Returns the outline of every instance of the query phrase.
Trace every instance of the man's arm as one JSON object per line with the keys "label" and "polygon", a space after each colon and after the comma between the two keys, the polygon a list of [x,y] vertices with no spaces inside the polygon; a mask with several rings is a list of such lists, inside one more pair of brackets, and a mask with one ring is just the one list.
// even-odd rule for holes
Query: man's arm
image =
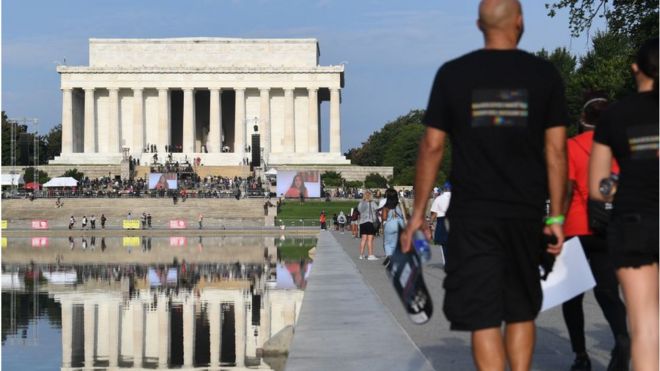
{"label": "man's arm", "polygon": [[[548,128],[545,133],[545,150],[548,182],[548,186],[550,197],[550,217],[555,217],[561,215],[565,205],[567,177],[566,133],[566,128],[562,126]],[[559,222],[545,227],[544,231],[546,235],[554,235],[557,240],[555,244],[548,244],[548,252],[555,254],[559,254],[564,240],[562,226]]]}
{"label": "man's arm", "polygon": [[401,235],[401,246],[404,253],[409,251],[411,247],[412,235],[418,229],[424,230],[430,239],[430,232],[425,222],[424,216],[427,202],[433,186],[443,155],[446,136],[446,132],[432,127],[427,127],[421,141],[416,164],[415,191],[415,197],[413,209],[413,213],[406,227]]}

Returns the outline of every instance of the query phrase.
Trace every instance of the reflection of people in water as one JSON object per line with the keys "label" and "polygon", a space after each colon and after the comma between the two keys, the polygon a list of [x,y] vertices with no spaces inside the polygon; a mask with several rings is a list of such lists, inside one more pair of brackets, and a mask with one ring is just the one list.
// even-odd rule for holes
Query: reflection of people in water
{"label": "reflection of people in water", "polygon": [[165,174],[161,174],[155,186],[155,189],[160,190],[168,190],[169,188]]}
{"label": "reflection of people in water", "polygon": [[302,197],[307,198],[308,196],[308,192],[301,174],[299,173],[295,175],[295,176],[290,187],[287,191],[284,196],[287,198],[298,198]]}

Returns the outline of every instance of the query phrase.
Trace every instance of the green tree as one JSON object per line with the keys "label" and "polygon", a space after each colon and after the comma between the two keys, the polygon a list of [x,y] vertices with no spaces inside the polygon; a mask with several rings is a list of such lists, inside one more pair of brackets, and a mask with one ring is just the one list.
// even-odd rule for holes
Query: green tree
{"label": "green tree", "polygon": [[366,188],[371,188],[369,189],[378,188],[386,188],[387,186],[387,179],[381,175],[376,173],[369,173],[365,178],[364,184]]}
{"label": "green tree", "polygon": [[[25,183],[27,183],[35,181],[35,168],[33,167],[29,167],[25,169],[24,174],[24,179]],[[38,182],[39,184],[43,184],[47,182],[50,178],[47,173],[40,170],[37,171],[38,177]]]}
{"label": "green tree", "polygon": [[78,181],[82,180],[85,174],[77,170],[77,168],[73,168],[66,171],[63,176],[66,177],[72,177]]}
{"label": "green tree", "polygon": [[46,145],[45,158],[49,160],[57,156],[61,153],[61,148],[62,128],[61,124],[58,124],[49,131],[45,138]]}
{"label": "green tree", "polygon": [[593,48],[585,55],[580,60],[580,66],[576,75],[576,82],[583,91],[593,90],[605,92],[611,99],[618,99],[629,94],[634,91],[634,82],[630,70],[630,65],[633,61],[634,49],[628,40],[623,36],[610,32],[606,33],[598,33],[593,40]]}
{"label": "green tree", "polygon": [[322,184],[326,187],[338,187],[342,185],[344,181],[344,179],[341,175],[340,173],[333,171],[326,171],[325,173],[321,174],[321,178]]}
{"label": "green tree", "polygon": [[353,180],[355,181],[346,181],[345,183],[346,187],[351,188],[358,188],[362,187],[364,183],[363,182],[358,180]]}
{"label": "green tree", "polygon": [[544,4],[550,17],[556,16],[557,12],[567,8],[569,15],[569,28],[573,36],[577,37],[585,31],[589,31],[595,18],[605,18],[610,32],[627,38],[632,44],[635,49],[647,39],[658,36],[658,0],[559,0]]}

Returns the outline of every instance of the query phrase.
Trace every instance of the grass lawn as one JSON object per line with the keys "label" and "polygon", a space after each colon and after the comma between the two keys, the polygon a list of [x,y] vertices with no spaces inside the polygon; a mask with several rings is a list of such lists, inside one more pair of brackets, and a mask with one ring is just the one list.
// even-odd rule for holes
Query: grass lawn
{"label": "grass lawn", "polygon": [[316,238],[301,238],[289,237],[282,241],[278,239],[275,244],[278,248],[280,259],[287,261],[304,260],[309,259],[309,251],[311,248],[316,246],[317,240]]}
{"label": "grass lawn", "polygon": [[276,222],[279,226],[279,219],[286,225],[290,225],[301,226],[300,219],[304,220],[305,226],[314,225],[319,225],[319,217],[322,210],[325,210],[327,218],[328,225],[332,225],[332,217],[334,213],[339,214],[340,210],[344,212],[348,218],[351,208],[357,207],[359,200],[352,201],[307,201],[302,204],[294,200],[286,200],[281,207],[280,212],[277,216]]}

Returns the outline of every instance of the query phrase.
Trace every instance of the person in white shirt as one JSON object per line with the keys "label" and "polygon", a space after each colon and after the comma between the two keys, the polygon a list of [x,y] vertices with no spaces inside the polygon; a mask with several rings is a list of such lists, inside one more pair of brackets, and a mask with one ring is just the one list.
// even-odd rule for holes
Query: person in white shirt
{"label": "person in white shirt", "polygon": [[445,216],[450,203],[451,195],[451,186],[449,182],[446,182],[443,188],[444,190],[441,194],[434,199],[431,208],[431,226],[435,223],[434,242],[442,246],[445,253],[446,253],[445,247],[448,233],[445,222]]}

